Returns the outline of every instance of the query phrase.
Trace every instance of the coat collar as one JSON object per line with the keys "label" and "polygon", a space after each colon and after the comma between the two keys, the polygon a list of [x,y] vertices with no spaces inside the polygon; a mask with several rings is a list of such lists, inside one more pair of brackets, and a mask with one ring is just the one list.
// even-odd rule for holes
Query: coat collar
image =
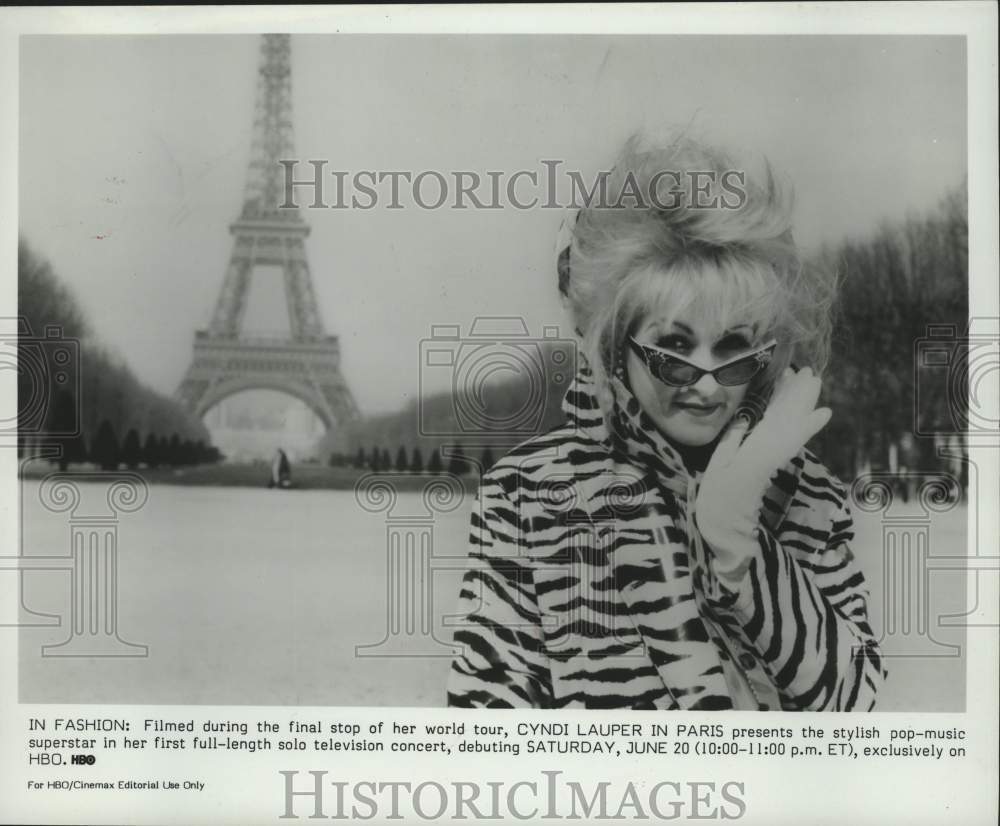
{"label": "coat collar", "polygon": [[659,431],[622,380],[616,376],[612,377],[609,388],[613,398],[613,410],[606,418],[599,403],[597,389],[591,372],[585,364],[578,372],[574,382],[564,399],[563,410],[569,423],[593,440],[604,443],[619,462],[635,464],[646,471],[655,473],[661,483],[679,495],[686,495],[689,474],[679,452]]}
{"label": "coat collar", "polygon": [[[569,425],[586,438],[605,445],[620,473],[627,466],[632,466],[626,476],[652,472],[660,484],[678,497],[685,499],[696,489],[701,476],[700,472],[690,473],[675,445],[664,437],[650,417],[644,412],[635,396],[619,377],[613,376],[610,383],[613,405],[612,415],[606,419],[599,402],[597,387],[590,369],[584,361],[563,400],[562,409]],[[777,474],[768,489],[761,517],[766,527],[776,535],[788,511],[803,463],[802,456],[803,451]]]}

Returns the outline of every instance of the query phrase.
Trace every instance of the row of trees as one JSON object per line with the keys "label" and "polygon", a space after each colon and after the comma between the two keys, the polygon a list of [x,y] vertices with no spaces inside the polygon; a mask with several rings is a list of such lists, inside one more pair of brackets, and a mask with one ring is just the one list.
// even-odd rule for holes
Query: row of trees
{"label": "row of trees", "polygon": [[93,334],[75,297],[55,273],[50,264],[35,253],[23,238],[18,241],[18,338],[19,454],[36,455],[53,446],[62,449],[59,465],[89,461],[103,468],[193,464],[220,459],[218,451],[210,447],[210,437],[204,425],[174,400],[153,391],[139,381],[120,357],[106,350]]}
{"label": "row of trees", "polygon": [[459,445],[454,445],[443,450],[437,449],[431,451],[429,460],[425,464],[422,451],[418,446],[409,452],[405,446],[400,446],[396,452],[394,460],[388,449],[375,447],[367,451],[362,447],[351,457],[343,453],[332,453],[328,463],[333,467],[351,467],[357,470],[368,470],[374,472],[394,471],[401,473],[425,473],[435,474],[448,473],[461,476],[471,473],[479,469],[484,472],[494,465],[495,459],[492,449],[488,446],[479,453],[478,460],[474,459]]}
{"label": "row of trees", "polygon": [[[564,351],[566,346],[542,341],[529,346],[538,348],[530,355],[540,364],[535,376],[519,373],[504,381],[492,383],[486,388],[469,388],[466,399],[458,399],[450,392],[422,396],[419,411],[414,400],[401,411],[371,416],[329,433],[320,442],[321,456],[354,456],[362,445],[398,445],[409,454],[428,457],[427,470],[438,452],[449,453],[457,448],[470,454],[487,453],[486,468],[493,464],[493,457],[534,433],[541,433],[563,424],[562,401],[569,382],[547,381],[544,365],[561,364],[560,371],[572,375],[575,367],[553,357],[556,350]],[[507,433],[500,423],[513,420],[519,423],[518,435]],[[487,441],[495,444],[493,449],[481,447]]]}
{"label": "row of trees", "polygon": [[203,440],[193,441],[189,439],[182,440],[178,433],[173,433],[169,438],[150,433],[142,441],[137,429],[131,428],[120,443],[111,422],[103,419],[89,448],[82,435],[62,440],[63,451],[57,461],[63,471],[70,463],[90,462],[105,470],[113,470],[123,466],[133,470],[142,466],[148,468],[189,466],[220,461],[223,457],[217,448],[206,444]]}
{"label": "row of trees", "polygon": [[[824,402],[835,412],[830,423],[817,437],[816,451],[839,475],[851,477],[864,467],[889,470],[893,461],[914,470],[941,470],[954,463],[938,455],[938,448],[965,429],[969,400],[964,390],[967,376],[961,375],[970,354],[964,338],[969,320],[967,191],[964,185],[947,194],[932,211],[894,223],[886,223],[864,240],[849,240],[820,252],[820,265],[839,272],[842,279],[830,365],[824,384]],[[931,325],[955,328],[955,338],[939,342],[948,359],[925,360],[920,352]]]}

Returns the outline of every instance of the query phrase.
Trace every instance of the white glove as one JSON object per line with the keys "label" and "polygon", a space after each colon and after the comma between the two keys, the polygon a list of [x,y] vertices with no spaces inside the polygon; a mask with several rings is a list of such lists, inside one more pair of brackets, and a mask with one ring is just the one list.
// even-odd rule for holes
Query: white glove
{"label": "white glove", "polygon": [[717,575],[732,583],[739,583],[757,546],[756,535],[763,498],[772,476],[798,454],[807,441],[828,423],[833,412],[827,407],[815,409],[822,382],[807,366],[796,373],[789,367],[779,379],[771,400],[760,422],[743,443],[749,424],[742,416],[733,420],[714,451],[702,478],[694,509],[696,526],[715,556],[713,569]]}

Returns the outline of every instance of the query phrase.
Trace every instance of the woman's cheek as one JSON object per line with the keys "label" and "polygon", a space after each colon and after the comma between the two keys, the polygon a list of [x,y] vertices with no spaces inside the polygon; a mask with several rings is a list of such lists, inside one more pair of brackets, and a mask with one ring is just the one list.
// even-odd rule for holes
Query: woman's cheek
{"label": "woman's cheek", "polygon": [[651,388],[657,404],[661,412],[666,413],[672,412],[671,408],[673,401],[677,394],[677,390],[661,382],[656,382],[656,385]]}
{"label": "woman's cheek", "polygon": [[730,414],[735,413],[736,408],[742,403],[747,393],[749,385],[745,385],[733,388],[729,392],[728,396],[729,412]]}

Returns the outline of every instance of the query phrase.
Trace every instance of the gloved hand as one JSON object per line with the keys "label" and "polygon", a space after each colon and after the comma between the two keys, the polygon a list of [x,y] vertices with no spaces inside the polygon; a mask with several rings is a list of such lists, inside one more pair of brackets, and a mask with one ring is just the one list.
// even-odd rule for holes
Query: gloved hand
{"label": "gloved hand", "polygon": [[734,418],[716,448],[703,475],[694,508],[695,525],[714,554],[713,571],[729,583],[739,583],[757,545],[756,536],[762,500],[772,476],[798,453],[808,440],[827,424],[833,412],[828,408],[815,408],[822,381],[807,367],[797,372],[788,367],[778,381],[771,400],[761,420],[744,442],[749,423],[743,416]]}

